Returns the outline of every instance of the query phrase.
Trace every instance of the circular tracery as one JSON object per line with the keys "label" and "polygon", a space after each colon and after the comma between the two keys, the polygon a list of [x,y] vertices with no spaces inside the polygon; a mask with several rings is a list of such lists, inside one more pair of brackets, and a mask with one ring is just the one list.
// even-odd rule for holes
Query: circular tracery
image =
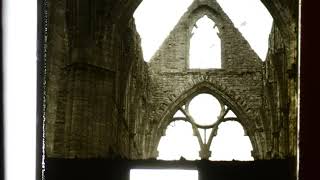
{"label": "circular tracery", "polygon": [[[158,159],[173,160],[179,159],[182,156],[189,160],[201,159],[218,160],[230,160],[234,159],[241,160],[253,160],[251,154],[252,146],[248,137],[244,136],[244,130],[240,123],[234,121],[238,121],[237,115],[233,112],[231,108],[217,99],[212,94],[202,93],[188,100],[182,105],[178,109],[172,117],[172,121],[167,127],[167,132],[174,132],[179,134],[178,130],[183,128],[182,125],[189,125],[189,130],[187,134],[185,130],[179,138],[175,138],[173,144],[169,136],[162,137],[158,147],[159,155]],[[185,147],[177,151],[173,146],[178,144],[181,142],[186,142],[189,138],[195,145],[178,145],[178,147]],[[200,156],[195,155],[195,150],[199,150],[194,147],[200,147],[199,155]],[[187,153],[188,149],[192,149],[193,154]],[[224,127],[227,124],[231,124],[229,129]],[[166,146],[164,145],[166,141],[171,142],[171,143]],[[221,152],[225,152],[228,154],[220,156]],[[232,147],[227,149],[223,150],[223,147]],[[221,140],[222,139],[227,139],[228,142]],[[224,146],[224,144],[228,144],[230,146]],[[174,151],[174,155],[169,152]],[[238,149],[241,154],[237,153]],[[224,129],[223,133],[220,129]],[[233,127],[239,128],[237,130]],[[243,132],[237,134],[236,132]],[[233,138],[225,138],[227,137],[231,137]],[[232,146],[233,143],[236,146]],[[214,157],[212,154],[214,152]]]}
{"label": "circular tracery", "polygon": [[193,118],[193,119],[196,124],[206,126],[214,124],[218,119],[219,114],[220,116],[221,106],[218,100],[211,95],[209,94],[199,94],[199,95],[193,98],[190,102],[188,110]]}

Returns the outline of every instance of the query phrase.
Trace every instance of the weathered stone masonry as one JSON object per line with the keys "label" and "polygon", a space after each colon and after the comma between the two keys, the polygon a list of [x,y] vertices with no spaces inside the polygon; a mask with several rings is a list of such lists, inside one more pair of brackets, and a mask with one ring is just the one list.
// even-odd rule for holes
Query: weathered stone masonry
{"label": "weathered stone masonry", "polygon": [[[141,108],[129,110],[131,105],[145,92],[135,92],[138,85],[139,89],[144,86],[142,82],[147,75],[145,65],[141,57],[140,41],[135,29],[133,22],[124,29],[113,23],[113,19],[107,16],[109,12],[108,5],[98,1],[93,1],[90,6],[96,11],[91,11],[90,18],[85,22],[79,23],[76,13],[86,9],[89,2],[62,1],[49,2],[49,23],[47,73],[46,100],[46,152],[49,157],[83,158],[98,157],[111,157],[118,156],[129,157],[131,152],[135,156],[141,153],[141,147],[138,154],[138,146],[132,140],[132,125],[135,121],[135,114],[140,114]],[[77,31],[90,24],[93,30],[83,31]],[[100,22],[106,17],[110,18],[107,24]],[[130,93],[131,98],[124,98],[126,91]],[[128,109],[124,109],[125,99],[127,99]]]}
{"label": "weathered stone masonry", "polygon": [[[221,89],[222,94],[228,97],[240,107],[241,111],[245,112],[248,119],[244,119],[242,124],[249,129],[248,133],[252,138],[253,144],[257,151],[253,155],[257,158],[264,158],[264,152],[263,151],[266,147],[264,135],[260,133],[264,128],[260,113],[262,109],[262,62],[257,55],[250,47],[247,41],[243,38],[241,34],[233,25],[231,21],[215,1],[195,1],[181,19],[160,48],[150,62],[150,73],[152,85],[152,101],[155,108],[154,113],[149,118],[155,121],[155,133],[159,127],[157,123],[164,123],[160,121],[163,113],[169,111],[168,108],[176,99],[185,94],[188,90],[197,86],[204,82],[211,84],[218,89]],[[189,69],[188,64],[189,44],[191,36],[191,30],[197,20],[206,14],[210,18],[217,24],[221,41],[222,65],[222,69],[211,69],[205,70]],[[159,137],[150,140],[154,143],[151,149],[156,149]],[[161,130],[153,135],[157,135],[161,134]],[[169,121],[170,117],[164,120]]]}
{"label": "weathered stone masonry", "polygon": [[[262,1],[270,11],[274,19],[274,26],[270,35],[269,50],[266,61],[262,62],[225,13],[215,1],[194,1],[148,64],[143,61],[140,38],[136,30],[132,14],[141,1],[130,0],[126,1],[86,0],[50,1],[48,9],[49,17],[47,57],[46,64],[47,71],[46,82],[46,156],[65,158],[110,158],[119,157],[133,159],[155,158],[157,145],[168,120],[173,114],[177,107],[189,97],[202,92],[210,93],[222,99],[236,112],[254,147],[253,156],[257,159],[296,157],[297,91],[297,26],[296,17],[297,9],[291,4],[299,4],[294,0],[280,1]],[[190,33],[194,24],[205,14],[216,23],[219,29],[221,41],[222,68],[202,70],[189,69],[188,64]]]}

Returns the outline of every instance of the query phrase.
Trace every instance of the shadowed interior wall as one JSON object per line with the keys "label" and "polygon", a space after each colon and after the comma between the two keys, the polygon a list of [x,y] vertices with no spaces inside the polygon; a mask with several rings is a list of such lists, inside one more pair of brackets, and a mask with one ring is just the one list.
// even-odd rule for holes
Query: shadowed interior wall
{"label": "shadowed interior wall", "polygon": [[[48,0],[48,26],[46,70],[45,104],[46,156],[52,158],[115,158],[144,159],[153,158],[157,155],[156,147],[165,123],[175,107],[185,99],[189,92],[196,93],[204,89],[217,93],[236,108],[256,150],[252,155],[257,159],[268,159],[296,157],[297,97],[297,53],[297,1],[262,1],[266,6],[274,18],[274,26],[270,35],[269,50],[266,61],[262,62],[215,1],[195,1],[180,20],[149,63],[143,61],[139,35],[136,30],[132,14],[140,1],[84,0],[53,1]],[[189,29],[201,15],[207,15],[217,23],[221,35],[222,55],[222,70],[188,70]]]}
{"label": "shadowed interior wall", "polygon": [[[135,29],[134,21],[123,26],[114,24],[112,17],[107,16],[110,11],[109,4],[103,1],[66,1],[50,1],[48,9],[49,13],[48,48],[46,87],[46,155],[50,157],[61,157],[66,158],[79,157],[83,158],[98,157],[112,157],[116,156],[129,157],[130,153],[137,154],[141,152],[132,140],[133,129],[136,116],[143,108],[132,108],[137,99],[146,99],[145,94],[141,89],[146,81],[147,68],[142,59],[139,37]],[[91,17],[83,22],[79,13]],[[131,98],[126,98],[125,93],[130,93]],[[91,7],[90,12],[87,7]]]}

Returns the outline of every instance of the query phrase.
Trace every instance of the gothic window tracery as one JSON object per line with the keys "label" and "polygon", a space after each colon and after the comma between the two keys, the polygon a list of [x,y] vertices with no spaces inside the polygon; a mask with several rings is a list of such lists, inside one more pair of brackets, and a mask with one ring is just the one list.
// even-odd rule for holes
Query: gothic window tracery
{"label": "gothic window tracery", "polygon": [[179,108],[173,116],[166,130],[166,134],[161,139],[158,148],[159,155],[157,159],[172,160],[177,160],[182,157],[188,160],[204,159],[215,160],[253,160],[251,153],[252,147],[249,138],[245,134],[244,130],[240,123],[238,118],[231,108],[210,94],[202,93],[189,100]]}

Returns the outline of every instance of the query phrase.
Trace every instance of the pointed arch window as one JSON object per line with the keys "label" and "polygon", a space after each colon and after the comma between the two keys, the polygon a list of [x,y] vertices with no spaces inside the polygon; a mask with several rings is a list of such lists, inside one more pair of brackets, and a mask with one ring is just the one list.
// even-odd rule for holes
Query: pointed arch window
{"label": "pointed arch window", "polygon": [[253,157],[251,156],[252,146],[251,148],[251,143],[249,139],[246,135],[240,123],[239,123],[235,121],[226,121],[228,122],[223,122],[218,126],[217,135],[213,139],[212,144],[210,148],[210,150],[212,153],[211,157],[208,159],[213,160],[234,160],[232,159],[241,160],[253,160]]}
{"label": "pointed arch window", "polygon": [[217,68],[221,68],[221,41],[219,37],[219,31],[216,25],[209,17],[205,15],[197,21],[192,30],[191,35],[190,41],[189,58],[189,69],[202,69]]}
{"label": "pointed arch window", "polygon": [[188,160],[204,159],[215,160],[254,160],[251,155],[252,147],[249,138],[245,135],[244,130],[240,123],[237,122],[238,118],[231,108],[220,101],[210,94],[203,93],[194,97],[190,100],[186,102],[183,106],[179,107],[175,114],[172,116],[172,120],[167,127],[166,134],[161,139],[159,143],[158,150],[159,154],[158,159],[169,160],[177,160],[182,157]]}

